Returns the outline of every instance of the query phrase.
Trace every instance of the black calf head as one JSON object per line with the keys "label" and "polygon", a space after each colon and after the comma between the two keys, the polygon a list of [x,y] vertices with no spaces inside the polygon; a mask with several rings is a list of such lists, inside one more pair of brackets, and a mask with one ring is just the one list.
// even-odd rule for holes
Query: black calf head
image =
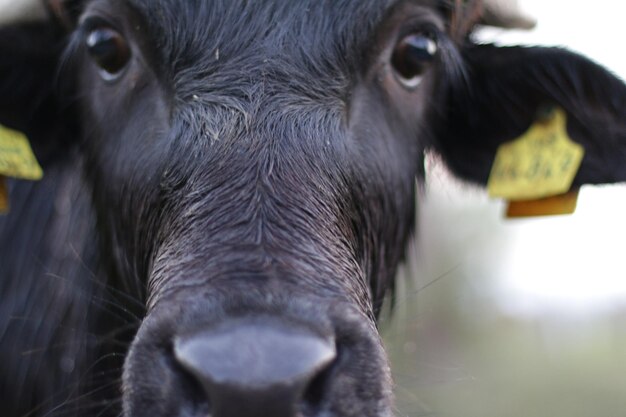
{"label": "black calf head", "polygon": [[[561,49],[477,47],[468,38],[480,7],[476,2],[406,1],[93,0],[51,3],[49,20],[11,25],[0,30],[0,123],[27,133],[47,175],[41,184],[11,182],[13,211],[0,222],[0,300],[19,299],[20,303],[0,304],[6,316],[29,316],[42,326],[22,327],[0,321],[0,351],[3,357],[18,358],[19,352],[42,344],[47,349],[31,363],[46,364],[43,378],[34,366],[8,363],[0,376],[0,388],[9,393],[8,415],[37,414],[115,415],[123,410],[124,416],[390,416],[392,384],[374,320],[389,289],[412,229],[416,179],[422,180],[424,150],[437,149],[458,175],[475,182],[486,182],[498,146],[526,130],[541,107],[558,105],[567,111],[570,135],[588,150],[574,185],[626,180],[626,127],[619,114],[626,104],[625,85],[597,65]],[[119,304],[143,318],[128,353]],[[59,370],[56,364],[70,353],[73,367]],[[85,398],[110,398],[113,402],[80,402]]]}

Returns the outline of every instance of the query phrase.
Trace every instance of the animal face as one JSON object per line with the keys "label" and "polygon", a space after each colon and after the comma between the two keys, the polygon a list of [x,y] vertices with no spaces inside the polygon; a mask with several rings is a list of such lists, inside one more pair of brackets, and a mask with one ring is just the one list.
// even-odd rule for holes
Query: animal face
{"label": "animal face", "polygon": [[[562,50],[474,46],[468,37],[479,13],[479,3],[459,5],[433,1],[259,1],[93,0],[50,3],[50,16],[35,23],[12,24],[0,30],[0,50],[11,64],[0,64],[0,96],[15,100],[0,99],[0,122],[27,133],[47,175],[41,184],[12,183],[13,212],[0,222],[1,282],[9,284],[6,298],[27,300],[5,307],[11,317],[24,310],[43,326],[20,327],[8,321],[0,348],[11,357],[35,343],[48,347],[28,364],[8,364],[0,388],[12,393],[9,416],[29,412],[140,416],[377,416],[392,415],[390,370],[374,323],[412,232],[416,181],[422,179],[424,150],[438,150],[457,174],[474,182],[486,182],[497,146],[524,131],[544,105],[565,107],[574,139],[591,149],[573,185],[624,180],[623,164],[593,147],[621,148],[625,132],[618,114],[626,99],[624,85],[598,66]],[[599,146],[597,126],[602,121],[611,140]]]}

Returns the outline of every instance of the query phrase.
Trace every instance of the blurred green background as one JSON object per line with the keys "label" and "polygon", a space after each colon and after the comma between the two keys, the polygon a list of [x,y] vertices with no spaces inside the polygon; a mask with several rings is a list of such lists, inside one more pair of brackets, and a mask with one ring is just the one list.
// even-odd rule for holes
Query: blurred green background
{"label": "blurred green background", "polygon": [[394,312],[383,317],[381,329],[392,361],[399,416],[422,417],[625,417],[626,413],[626,225],[626,186],[590,187],[582,189],[578,212],[572,216],[518,220],[504,220],[504,203],[489,200],[482,191],[452,180],[439,164],[430,160],[428,187],[421,199],[418,225],[419,237],[410,251],[410,261],[401,273]]}

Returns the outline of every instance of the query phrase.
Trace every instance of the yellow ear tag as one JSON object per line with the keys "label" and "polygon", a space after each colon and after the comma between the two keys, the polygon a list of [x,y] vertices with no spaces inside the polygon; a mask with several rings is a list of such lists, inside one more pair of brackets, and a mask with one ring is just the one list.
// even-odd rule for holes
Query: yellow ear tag
{"label": "yellow ear tag", "polygon": [[0,176],[0,214],[4,214],[8,213],[9,209],[8,189],[7,187],[6,180],[4,177]]}
{"label": "yellow ear tag", "polygon": [[574,191],[563,195],[536,200],[514,201],[509,202],[506,214],[507,218],[517,218],[562,215],[572,214],[576,211],[579,193],[579,191]]}
{"label": "yellow ear tag", "polygon": [[[580,168],[585,152],[583,147],[570,139],[567,132],[567,117],[564,109],[556,108],[546,117],[534,123],[526,133],[516,140],[501,145],[497,153],[488,183],[488,192],[491,197],[498,197],[515,202],[544,199],[564,194],[569,191]],[[565,214],[571,210],[571,197],[550,200],[550,207],[545,214]],[[529,214],[522,214],[520,205],[515,209],[519,216],[543,215],[541,210],[535,210],[539,206],[535,203],[535,209],[530,209]],[[561,208],[557,210],[557,201],[562,201]],[[531,207],[528,203],[524,207]]]}
{"label": "yellow ear tag", "polygon": [[0,214],[6,214],[9,210],[9,200],[8,189],[5,177],[10,177],[28,180],[40,180],[43,176],[43,171],[36,158],[33,152],[27,137],[23,134],[0,125]]}
{"label": "yellow ear tag", "polygon": [[36,159],[27,137],[21,133],[7,128],[0,125],[0,175],[27,180],[40,180],[43,176],[43,171]]}

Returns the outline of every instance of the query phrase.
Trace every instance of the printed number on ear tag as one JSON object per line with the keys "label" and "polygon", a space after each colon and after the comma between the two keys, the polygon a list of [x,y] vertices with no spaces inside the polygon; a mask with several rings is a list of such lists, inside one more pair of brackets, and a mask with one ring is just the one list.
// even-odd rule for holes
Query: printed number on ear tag
{"label": "printed number on ear tag", "polygon": [[0,214],[4,214],[8,213],[9,209],[8,186],[7,188],[6,180],[4,177],[0,176]]}
{"label": "printed number on ear tag", "polygon": [[549,116],[535,122],[526,133],[516,140],[503,144],[498,150],[488,183],[488,192],[491,197],[498,197],[513,201],[535,200],[560,195],[569,191],[580,168],[584,155],[584,148],[570,139],[567,132],[567,115],[563,109],[559,108],[553,110]]}
{"label": "printed number on ear tag", "polygon": [[43,171],[36,159],[28,140],[24,134],[7,128],[0,125],[0,175],[21,179],[30,180],[40,180],[43,176]]}

